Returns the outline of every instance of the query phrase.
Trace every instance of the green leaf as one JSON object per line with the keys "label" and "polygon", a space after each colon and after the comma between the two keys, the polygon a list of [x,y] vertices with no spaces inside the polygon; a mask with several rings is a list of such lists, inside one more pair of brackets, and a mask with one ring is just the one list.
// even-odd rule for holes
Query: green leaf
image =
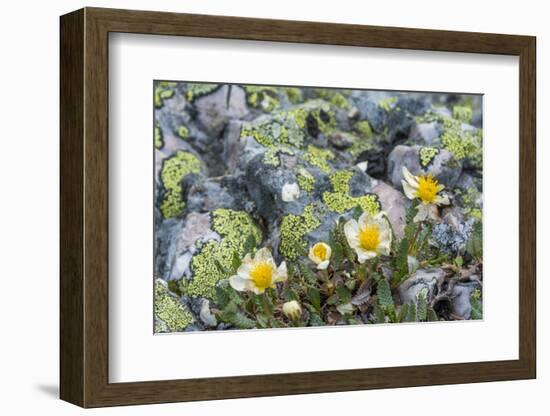
{"label": "green leaf", "polygon": [[336,292],[338,296],[340,302],[344,304],[350,302],[351,300],[351,291],[345,286],[339,286],[336,288]]}
{"label": "green leaf", "polygon": [[263,314],[257,314],[256,317],[257,320],[259,325],[263,328],[267,328],[269,323],[269,320],[267,316]]}
{"label": "green leaf", "polygon": [[439,318],[436,313],[432,308],[428,308],[428,312],[427,319],[429,322],[434,322],[439,321]]}
{"label": "green leaf", "polygon": [[332,249],[332,262],[333,266],[335,269],[339,269],[342,265],[344,257],[344,250],[342,246],[339,242],[334,242],[331,247]]}
{"label": "green leaf", "polygon": [[417,316],[417,312],[416,303],[412,302],[414,303],[410,303],[408,309],[407,313],[406,318],[405,317],[406,322],[416,322],[418,321]]}
{"label": "green leaf", "polygon": [[311,287],[307,289],[307,297],[311,303],[314,308],[318,311],[321,309],[320,294],[318,290],[314,288]]}
{"label": "green leaf", "polygon": [[325,326],[325,322],[324,322],[319,314],[312,312],[310,314],[309,322],[311,326]]}
{"label": "green leaf", "polygon": [[472,257],[480,259],[482,258],[482,248],[483,244],[482,237],[482,223],[477,221],[474,225],[466,246],[466,250]]}
{"label": "green leaf", "polygon": [[420,291],[417,296],[417,317],[419,321],[426,321],[427,317],[427,308],[428,308],[426,296],[427,294],[427,289],[425,288],[421,290]]}
{"label": "green leaf", "polygon": [[375,323],[385,323],[385,314],[383,310],[379,305],[375,305],[373,310],[373,314],[375,321]]}
{"label": "green leaf", "polygon": [[350,303],[346,303],[340,305],[336,308],[338,312],[342,315],[350,315],[352,314],[354,310],[354,306]]}
{"label": "green leaf", "polygon": [[326,304],[330,305],[334,305],[338,304],[339,300],[339,298],[337,294],[333,294],[333,295],[328,298],[327,297]]}
{"label": "green leaf", "polygon": [[244,255],[251,253],[255,250],[257,243],[256,239],[253,234],[249,234],[245,242],[243,247]]}
{"label": "green leaf", "polygon": [[306,280],[310,285],[315,285],[317,282],[317,275],[311,270],[309,266],[303,263],[300,263],[299,267],[302,274]]}
{"label": "green leaf", "polygon": [[403,304],[401,307],[397,316],[397,320],[398,322],[402,322],[405,321],[409,310],[409,304]]}
{"label": "green leaf", "polygon": [[471,311],[470,318],[470,319],[475,320],[483,319],[482,318],[483,313],[482,309],[481,292],[479,289],[475,289],[470,296]]}
{"label": "green leaf", "polygon": [[231,264],[232,268],[231,274],[236,274],[236,273],[238,269],[241,265],[241,260],[239,256],[237,251],[233,251],[232,262]]}
{"label": "green leaf", "polygon": [[240,311],[235,303],[231,302],[228,306],[222,310],[217,316],[221,321],[232,325],[237,328],[242,329],[251,329],[256,327],[256,321],[249,318],[243,313]]}
{"label": "green leaf", "polygon": [[395,307],[390,288],[389,283],[384,279],[379,279],[377,286],[377,291],[378,301],[380,306],[386,314],[394,310]]}
{"label": "green leaf", "polygon": [[399,284],[408,273],[408,264],[407,260],[408,256],[409,240],[408,238],[404,237],[400,242],[398,246],[397,251],[395,258],[395,270],[393,278]]}

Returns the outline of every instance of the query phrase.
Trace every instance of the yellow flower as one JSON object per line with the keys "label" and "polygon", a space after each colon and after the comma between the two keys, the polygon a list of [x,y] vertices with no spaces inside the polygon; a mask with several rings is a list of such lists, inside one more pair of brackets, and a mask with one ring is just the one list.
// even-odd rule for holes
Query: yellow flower
{"label": "yellow flower", "polygon": [[403,189],[407,197],[412,200],[419,198],[421,203],[418,207],[418,213],[414,218],[414,222],[423,221],[429,217],[436,219],[434,216],[434,208],[440,205],[449,205],[449,200],[447,196],[438,194],[445,188],[430,174],[415,176],[411,174],[409,170],[404,165],[402,171],[404,179],[402,182]]}
{"label": "yellow flower", "polygon": [[375,257],[379,255],[389,255],[391,247],[392,235],[391,229],[385,212],[379,212],[374,218],[365,211],[360,217],[358,221],[354,219],[349,220],[344,226],[344,231],[347,241],[351,248],[355,250],[357,254],[359,263],[363,263],[367,260]]}
{"label": "yellow flower", "polygon": [[284,261],[277,267],[272,255],[270,251],[266,248],[262,248],[255,253],[254,258],[249,254],[246,255],[241,265],[238,269],[236,275],[230,277],[229,281],[231,286],[238,291],[252,291],[257,294],[261,294],[267,289],[275,286],[275,283],[287,280],[287,267]]}
{"label": "yellow flower", "polygon": [[330,262],[331,254],[332,251],[330,246],[327,243],[319,242],[310,248],[309,253],[309,259],[317,265],[317,269],[321,270],[325,270],[328,266]]}
{"label": "yellow flower", "polygon": [[283,304],[283,313],[289,318],[293,320],[296,320],[300,318],[302,313],[302,310],[300,305],[296,300],[292,300]]}

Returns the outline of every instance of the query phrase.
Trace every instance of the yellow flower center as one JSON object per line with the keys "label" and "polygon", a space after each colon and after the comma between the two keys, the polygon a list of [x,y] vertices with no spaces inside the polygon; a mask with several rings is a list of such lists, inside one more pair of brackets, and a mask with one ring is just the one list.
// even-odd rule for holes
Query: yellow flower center
{"label": "yellow flower center", "polygon": [[250,272],[250,275],[256,286],[259,290],[264,290],[272,286],[273,267],[270,263],[262,262],[253,266]]}
{"label": "yellow flower center", "polygon": [[380,241],[380,231],[378,226],[374,224],[370,225],[367,225],[364,229],[360,230],[358,237],[360,244],[362,248],[368,251],[376,251],[379,245]]}
{"label": "yellow flower center", "polygon": [[426,176],[418,176],[418,186],[417,195],[423,202],[428,203],[432,203],[435,201],[438,189],[438,182],[430,173]]}
{"label": "yellow flower center", "polygon": [[314,256],[322,260],[325,260],[327,256],[327,250],[324,244],[316,244],[313,248],[313,252]]}

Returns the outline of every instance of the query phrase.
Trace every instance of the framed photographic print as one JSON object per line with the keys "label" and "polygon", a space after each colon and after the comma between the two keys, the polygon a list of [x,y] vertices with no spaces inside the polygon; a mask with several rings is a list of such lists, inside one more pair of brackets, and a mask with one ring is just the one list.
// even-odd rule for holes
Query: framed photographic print
{"label": "framed photographic print", "polygon": [[154,403],[522,379],[536,377],[535,288],[535,158],[535,37],[88,8],[61,17],[61,399],[86,407]]}

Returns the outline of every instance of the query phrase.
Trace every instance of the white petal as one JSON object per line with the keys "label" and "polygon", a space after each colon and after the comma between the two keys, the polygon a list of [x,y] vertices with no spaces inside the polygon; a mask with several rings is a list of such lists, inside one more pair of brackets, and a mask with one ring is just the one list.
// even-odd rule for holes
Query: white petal
{"label": "white petal", "polygon": [[364,263],[364,262],[377,256],[377,253],[373,251],[357,250],[358,258],[359,263]]}
{"label": "white petal", "polygon": [[267,263],[272,264],[275,268],[275,263],[272,255],[270,250],[264,247],[259,250],[255,253],[254,260],[255,263]]}
{"label": "white petal", "polygon": [[389,255],[391,250],[391,247],[390,242],[386,241],[379,244],[378,248],[378,252],[383,255]]}
{"label": "white petal", "polygon": [[416,198],[417,193],[417,189],[413,188],[410,184],[409,185],[406,181],[402,180],[402,184],[404,192],[407,197],[407,198],[411,199],[411,200]]}
{"label": "white petal", "polygon": [[275,273],[274,282],[281,282],[286,281],[288,276],[286,263],[284,260],[279,266],[277,269]]}
{"label": "white petal", "polygon": [[326,261],[323,261],[317,265],[317,269],[320,270],[324,270],[328,268],[330,261],[328,260],[324,260]]}
{"label": "white petal", "polygon": [[412,175],[410,171],[405,167],[407,166],[403,166],[402,169],[402,173],[404,178],[409,185],[414,188],[418,188],[418,179],[416,176]]}
{"label": "white petal", "polygon": [[438,205],[449,205],[449,199],[447,195],[438,196],[440,195],[438,195],[435,200],[435,203]]}
{"label": "white petal", "polygon": [[241,277],[237,275],[234,275],[229,278],[229,282],[232,288],[238,291],[244,291],[250,288],[250,281]]}
{"label": "white petal", "polygon": [[313,246],[311,246],[309,251],[308,256],[309,259],[316,264],[319,264],[322,260],[314,254]]}
{"label": "white petal", "polygon": [[359,216],[358,223],[359,229],[365,229],[367,225],[371,224],[374,222],[373,219],[368,212],[363,212],[360,217]]}
{"label": "white petal", "polygon": [[360,243],[359,242],[358,236],[359,232],[359,226],[356,220],[352,219],[351,218],[344,226],[344,231],[348,244],[353,248],[358,247]]}
{"label": "white petal", "polygon": [[436,187],[436,192],[438,192],[442,191],[445,187],[444,185],[440,184]]}
{"label": "white petal", "polygon": [[322,243],[325,247],[326,251],[326,259],[330,259],[332,255],[332,249],[328,244]]}
{"label": "white petal", "polygon": [[237,275],[242,278],[245,279],[249,279],[250,277],[250,272],[252,268],[254,263],[251,261],[247,262],[243,262],[237,270]]}
{"label": "white petal", "polygon": [[413,220],[413,222],[420,222],[426,220],[429,214],[429,205],[421,204],[417,207],[418,211],[416,215]]}

